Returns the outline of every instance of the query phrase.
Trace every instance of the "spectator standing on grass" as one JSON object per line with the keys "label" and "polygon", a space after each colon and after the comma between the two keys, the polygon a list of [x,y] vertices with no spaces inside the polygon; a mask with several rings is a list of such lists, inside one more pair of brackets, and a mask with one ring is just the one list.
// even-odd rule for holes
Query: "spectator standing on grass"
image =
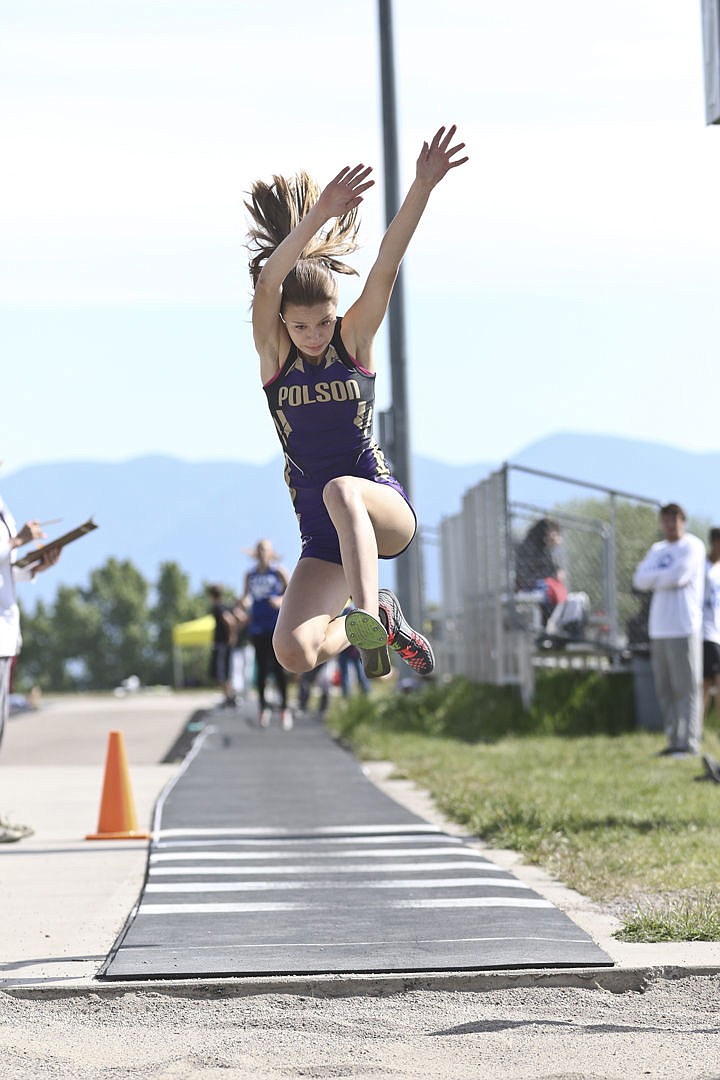
{"label": "spectator standing on grass", "polygon": [[636,569],[633,579],[633,588],[652,593],[649,618],[650,655],[654,684],[663,719],[667,743],[661,754],[679,757],[699,754],[702,732],[702,707],[700,689],[702,675],[701,646],[706,557],[704,545],[698,537],[686,531],[686,514],[679,504],[669,503],[661,508],[659,518],[663,539],[654,544]]}
{"label": "spectator standing on grass", "polygon": [[[16,582],[28,581],[57,562],[60,554],[59,549],[48,548],[40,559],[30,567],[20,568],[13,566],[17,550],[32,541],[44,539],[45,535],[39,522],[35,520],[28,521],[18,530],[11,512],[0,496],[0,737],[1,741],[9,715],[9,701],[12,688],[13,669],[21,648],[20,618],[15,589]],[[0,842],[15,842],[33,833],[32,827],[15,825],[0,817]]]}
{"label": "spectator standing on grass", "polygon": [[713,689],[715,693],[716,709],[720,709],[720,528],[716,527],[710,530],[708,539],[709,543],[706,565],[703,612],[703,715],[706,720],[710,709]]}

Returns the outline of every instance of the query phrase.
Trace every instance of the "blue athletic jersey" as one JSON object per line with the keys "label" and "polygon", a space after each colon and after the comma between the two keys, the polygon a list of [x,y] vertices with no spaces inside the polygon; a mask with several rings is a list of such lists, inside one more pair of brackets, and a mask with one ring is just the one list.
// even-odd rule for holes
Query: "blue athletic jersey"
{"label": "blue athletic jersey", "polygon": [[247,588],[252,601],[248,631],[251,636],[273,631],[279,615],[279,609],[270,602],[270,597],[281,596],[285,590],[284,580],[277,570],[271,568],[265,571],[255,570],[249,572],[247,578]]}
{"label": "blue athletic jersey", "polygon": [[317,366],[302,359],[293,345],[281,370],[264,387],[270,409],[284,452],[286,465],[285,476],[293,498],[298,487],[323,487],[329,480],[341,475],[354,475],[376,480],[390,479],[390,472],[383,453],[372,438],[375,375],[358,366],[348,353],[341,339],[341,318],[338,318],[330,345],[323,360]]}

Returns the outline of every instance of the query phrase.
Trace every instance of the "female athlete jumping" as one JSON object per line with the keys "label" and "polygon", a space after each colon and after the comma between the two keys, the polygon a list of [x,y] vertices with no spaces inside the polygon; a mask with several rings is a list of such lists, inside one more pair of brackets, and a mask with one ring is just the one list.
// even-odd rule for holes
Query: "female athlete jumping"
{"label": "female athlete jumping", "polygon": [[[355,273],[339,259],[355,250],[358,225],[355,217],[364,192],[374,183],[366,166],[345,167],[322,191],[306,173],[254,184],[247,207],[252,217],[250,270],[254,287],[252,320],[263,385],[285,456],[285,474],[300,526],[302,552],[286,591],[274,635],[275,654],[286,669],[301,673],[339,653],[350,643],[359,647],[367,675],[374,678],[390,672],[389,645],[421,676],[433,671],[434,659],[429,642],[409,626],[392,591],[378,589],[378,558],[395,558],[407,548],[416,531],[416,516],[403,489],[393,476],[372,436],[374,373],[373,341],[384,317],[401,261],[434,188],[448,172],[469,159],[456,157],[465,144],[452,144],[457,127],[441,128],[419,154],[415,178],[398,213],[388,227],[361,294],[342,318],[337,315],[338,288],[334,273]],[[350,594],[356,609],[340,617]]]}

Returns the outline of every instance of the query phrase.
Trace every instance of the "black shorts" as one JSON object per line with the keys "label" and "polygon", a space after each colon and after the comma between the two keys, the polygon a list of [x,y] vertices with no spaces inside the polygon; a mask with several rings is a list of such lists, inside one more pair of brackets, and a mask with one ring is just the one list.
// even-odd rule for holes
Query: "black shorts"
{"label": "black shorts", "polygon": [[720,644],[710,641],[705,640],[703,643],[703,677],[708,680],[713,679],[720,675]]}

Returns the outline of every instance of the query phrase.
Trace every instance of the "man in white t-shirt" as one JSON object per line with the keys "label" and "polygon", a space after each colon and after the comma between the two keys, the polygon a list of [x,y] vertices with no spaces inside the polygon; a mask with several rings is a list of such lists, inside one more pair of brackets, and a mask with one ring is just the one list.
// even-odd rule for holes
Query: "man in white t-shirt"
{"label": "man in white t-shirt", "polygon": [[668,742],[662,753],[677,757],[699,754],[702,735],[701,663],[702,620],[705,580],[706,553],[702,540],[686,531],[686,514],[677,503],[669,503],[660,509],[660,524],[664,539],[653,545],[635,571],[632,584],[636,590],[653,592],[649,615],[649,634],[653,679]]}

